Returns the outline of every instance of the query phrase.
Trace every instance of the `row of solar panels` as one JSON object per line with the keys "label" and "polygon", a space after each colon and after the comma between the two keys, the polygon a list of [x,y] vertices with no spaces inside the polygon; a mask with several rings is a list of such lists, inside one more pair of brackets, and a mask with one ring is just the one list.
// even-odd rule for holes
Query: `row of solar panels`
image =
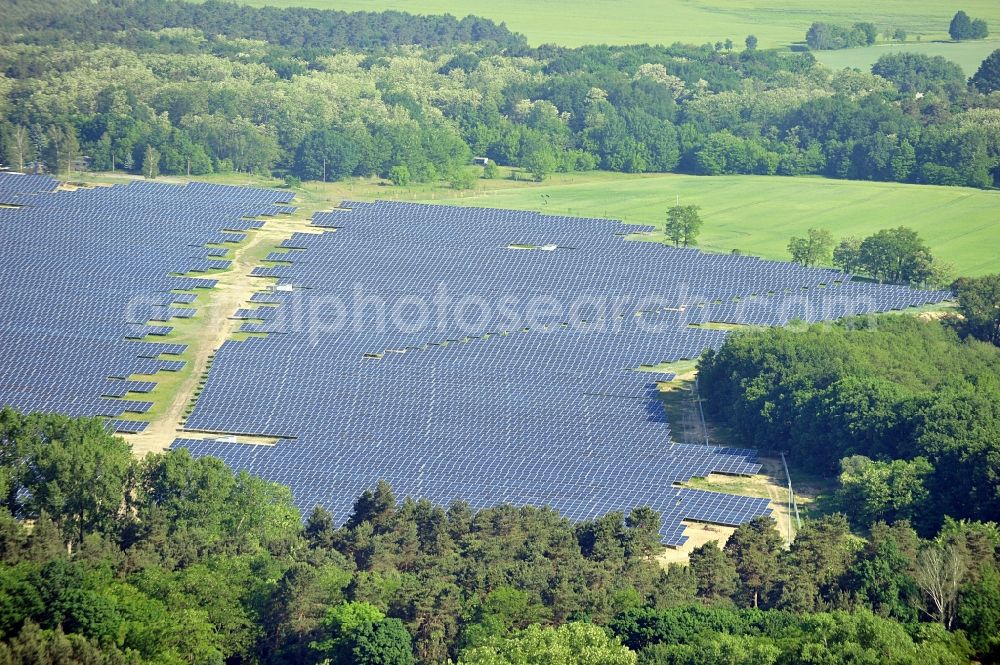
{"label": "row of solar panels", "polygon": [[[131,392],[149,392],[154,383],[123,380],[182,368],[185,361],[168,357],[185,352],[183,345],[148,342],[170,331],[171,325],[149,325],[193,316],[195,293],[171,293],[171,290],[213,288],[215,280],[169,274],[227,268],[230,262],[213,257],[219,253],[203,246],[210,241],[237,242],[262,223],[246,218],[261,212],[286,212],[291,192],[199,185],[179,186],[142,182],[57,192],[58,182],[50,177],[0,174],[0,201],[17,203],[21,207],[0,209],[0,279],[5,285],[5,296],[0,305],[0,371],[3,375],[2,402],[26,410],[58,411],[75,415],[119,416],[126,412],[145,412],[149,403],[122,399]],[[125,432],[142,424],[113,424],[115,431]]]}
{"label": "row of solar panels", "polygon": [[[298,234],[284,244],[305,250],[277,256],[282,283],[309,288],[259,294],[254,301],[275,303],[278,309],[238,314],[267,321],[244,327],[275,332],[265,339],[226,343],[215,357],[211,373],[187,425],[203,431],[283,436],[274,447],[187,441],[176,443],[290,486],[303,510],[322,503],[342,521],[359,492],[384,477],[404,493],[442,503],[461,497],[480,507],[498,502],[550,504],[577,520],[646,503],[663,512],[663,541],[683,543],[683,518],[736,524],[768,511],[766,500],[675,489],[672,484],[709,472],[754,473],[759,469],[754,453],[674,444],[657,392],[655,376],[626,369],[696,355],[723,342],[726,332],[681,326],[650,331],[648,321],[678,315],[676,305],[705,304],[728,316],[733,297],[808,292],[823,303],[845,275],[745,257],[715,255],[623,240],[633,228],[614,221],[544,216],[533,213],[377,203],[316,217],[317,232],[336,225],[336,233]],[[246,217],[289,212],[291,193],[207,185],[173,186],[142,182],[108,188],[52,193],[41,180],[35,192],[12,192],[23,207],[0,210],[0,279],[24,285],[0,306],[0,400],[21,408],[108,415],[110,431],[134,432],[146,427],[137,418],[150,404],[127,396],[148,391],[152,382],[134,377],[182,367],[183,361],[159,358],[184,347],[124,341],[125,334],[164,332],[170,319],[192,314],[193,294],[171,294],[170,290],[212,287],[214,280],[166,275],[193,266],[220,266],[226,250],[202,246],[238,242],[258,223]],[[433,296],[443,280],[455,296],[575,298],[598,294],[627,303],[619,312],[589,315],[603,326],[563,327],[558,316],[527,333],[490,316],[469,327],[450,320],[423,331],[379,326],[364,316],[337,328],[330,298],[350,295],[358,282],[380,295]],[[894,293],[874,288],[869,294],[876,304],[934,298],[931,294]],[[551,251],[508,249],[508,243],[556,245]]]}
{"label": "row of solar panels", "polygon": [[[234,316],[264,322],[244,324],[243,330],[275,333],[266,338],[227,343],[217,353],[209,379],[186,425],[196,431],[281,436],[276,446],[254,446],[208,441],[177,441],[197,454],[218,454],[231,465],[292,486],[300,507],[327,506],[343,521],[356,495],[381,477],[391,481],[403,495],[426,496],[439,503],[462,497],[480,505],[546,503],[579,520],[645,503],[664,513],[663,542],[678,544],[684,541],[682,518],[734,524],[768,512],[766,500],[679,493],[672,484],[712,472],[755,473],[758,469],[753,453],[674,444],[652,375],[626,370],[689,357],[723,344],[726,331],[690,328],[680,308],[702,302],[702,310],[723,311],[723,301],[755,294],[771,305],[805,293],[823,303],[849,278],[839,272],[623,241],[619,222],[546,217],[533,213],[378,203],[348,205],[353,209],[318,215],[317,226],[339,228],[334,234],[297,234],[282,245],[299,250],[267,257],[284,265],[254,271],[257,276],[276,275],[294,290],[260,292],[251,300],[275,307],[241,308]],[[504,327],[503,316],[485,317],[472,327],[433,317],[427,329],[413,330],[350,310],[352,290],[360,283],[376,296],[395,295],[431,302],[442,281],[456,298],[479,294],[487,304],[500,295],[522,302],[537,294],[570,298],[599,292],[625,303],[617,312],[593,313],[589,326]],[[510,250],[500,240],[526,239],[576,243],[573,250]],[[940,295],[906,291],[912,301],[931,301]],[[665,283],[675,287],[667,298],[656,299]],[[656,327],[657,320],[673,316],[675,325]]]}

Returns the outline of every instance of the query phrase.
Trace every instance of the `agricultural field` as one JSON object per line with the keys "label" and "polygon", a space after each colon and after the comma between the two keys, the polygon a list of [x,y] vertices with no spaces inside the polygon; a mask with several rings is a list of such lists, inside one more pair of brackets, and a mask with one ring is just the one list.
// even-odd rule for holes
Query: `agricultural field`
{"label": "agricultural field", "polygon": [[984,59],[992,52],[1000,47],[1000,40],[988,39],[962,42],[940,41],[931,41],[879,44],[869,47],[836,50],[814,51],[814,55],[820,63],[832,69],[853,68],[868,70],[882,55],[901,52],[918,53],[932,57],[940,56],[960,65],[965,73],[970,76],[976,72]]}
{"label": "agricultural field", "polygon": [[914,37],[921,34],[923,41],[948,38],[947,29],[951,16],[959,9],[1000,27],[1000,3],[989,0],[972,0],[965,2],[945,2],[890,0],[878,3],[849,0],[844,2],[800,0],[779,1],[775,0],[637,0],[633,2],[615,2],[611,0],[549,0],[540,3],[529,0],[510,0],[500,3],[483,0],[469,0],[460,3],[438,0],[244,0],[250,5],[297,6],[355,11],[397,10],[420,14],[472,14],[506,22],[512,30],[525,34],[532,46],[548,42],[570,47],[597,43],[618,44],[643,43],[703,43],[731,39],[742,48],[743,38],[749,34],[757,35],[760,47],[779,47],[802,42],[809,25],[815,21],[849,24],[860,21],[870,21],[881,27],[901,27]]}

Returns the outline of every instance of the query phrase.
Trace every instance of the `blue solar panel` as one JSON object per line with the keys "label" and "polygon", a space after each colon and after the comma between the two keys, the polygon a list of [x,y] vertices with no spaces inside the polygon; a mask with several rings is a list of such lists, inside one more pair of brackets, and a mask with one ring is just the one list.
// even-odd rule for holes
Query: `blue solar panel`
{"label": "blue solar panel", "polygon": [[[28,411],[54,411],[76,416],[106,415],[113,418],[126,412],[143,413],[150,403],[119,399],[131,392],[150,392],[153,382],[125,381],[133,376],[180,369],[185,362],[159,360],[159,355],[183,353],[185,346],[149,342],[170,331],[171,325],[149,325],[153,321],[167,322],[197,313],[195,308],[174,306],[194,303],[195,293],[171,293],[176,289],[212,288],[214,280],[168,276],[194,268],[222,268],[229,262],[208,260],[207,240],[229,227],[253,228],[244,218],[266,206],[287,203],[290,193],[246,188],[225,188],[140,182],[72,191],[57,191],[59,182],[49,177],[0,174],[0,202],[19,206],[0,208],[0,280],[6,286],[0,312],[0,403]],[[135,420],[113,425],[113,432],[139,431]]]}
{"label": "blue solar panel", "polygon": [[36,175],[24,175],[17,173],[0,173],[0,203],[11,205],[26,205],[34,202],[35,195],[54,192],[60,183],[50,176]]}
{"label": "blue solar panel", "polygon": [[145,422],[119,419],[111,419],[105,422],[105,427],[111,434],[135,434],[143,432],[149,424]]}
{"label": "blue solar panel", "polygon": [[[841,272],[622,240],[629,229],[614,221],[547,217],[536,213],[379,202],[342,204],[342,210],[316,214],[313,225],[336,233],[296,234],[281,245],[295,252],[267,256],[283,265],[254,268],[253,276],[274,277],[289,291],[263,290],[251,299],[258,308],[241,308],[233,317],[264,322],[243,324],[242,331],[275,333],[266,338],[227,343],[217,352],[207,384],[185,426],[195,431],[280,437],[273,447],[181,439],[174,445],[222,457],[231,465],[292,486],[299,507],[327,506],[340,521],[346,519],[354,498],[380,478],[389,480],[402,495],[427,497],[441,504],[462,497],[478,508],[502,502],[548,504],[577,520],[648,503],[664,515],[661,537],[668,544],[682,544],[684,518],[734,525],[770,511],[768,500],[674,488],[673,484],[714,472],[752,474],[760,470],[754,452],[674,443],[656,385],[675,375],[634,369],[694,357],[723,343],[727,333],[697,325],[729,314],[728,304],[758,297],[772,313],[792,313],[792,298],[810,298],[811,320],[835,318],[846,310],[838,304],[862,295]],[[344,323],[337,303],[350,302],[360,284],[388,309],[409,298],[431,303],[445,284],[452,302],[496,301],[498,295],[515,295],[507,313],[491,312],[471,321],[445,316],[422,328],[380,326],[372,319]],[[581,307],[571,326],[566,311],[538,321],[530,318],[530,299],[541,295],[566,304],[584,297],[608,297],[607,306]],[[904,290],[909,301],[934,301],[948,294]],[[875,308],[888,307],[900,295],[875,290]],[[548,251],[511,249],[515,245],[547,246]]]}
{"label": "blue solar panel", "polygon": [[[301,509],[324,504],[343,522],[356,496],[383,477],[401,493],[444,503],[461,497],[479,508],[502,502],[551,505],[576,520],[647,504],[663,513],[663,542],[682,544],[684,518],[734,525],[770,511],[767,500],[677,488],[674,484],[713,472],[752,474],[760,470],[754,451],[692,445],[674,440],[656,386],[674,375],[635,369],[693,357],[722,344],[729,333],[703,325],[712,322],[782,325],[794,319],[816,321],[941,301],[951,294],[853,282],[835,271],[623,240],[635,228],[610,220],[546,216],[531,212],[346,201],[339,210],[314,216],[315,233],[296,233],[266,259],[279,265],[255,267],[252,275],[275,279],[230,316],[246,320],[243,330],[270,334],[221,346],[186,427],[195,432],[279,437],[273,447],[184,438],[174,444],[291,486]],[[157,372],[184,368],[184,345],[156,343],[175,319],[197,315],[195,289],[213,289],[215,281],[189,273],[228,267],[224,251],[207,244],[240,242],[262,222],[249,218],[287,213],[292,193],[202,184],[181,187],[145,181],[65,193],[53,179],[0,175],[0,215],[0,279],[10,285],[0,306],[0,403],[22,409],[106,416],[110,432],[136,433],[146,426],[129,415],[148,412],[152,403],[128,397],[153,391]],[[443,296],[451,308],[421,327],[405,306]],[[357,297],[359,288],[377,301],[345,315],[336,305]],[[381,325],[372,314],[380,305],[399,314],[392,325]],[[538,310],[541,301],[564,306]]]}

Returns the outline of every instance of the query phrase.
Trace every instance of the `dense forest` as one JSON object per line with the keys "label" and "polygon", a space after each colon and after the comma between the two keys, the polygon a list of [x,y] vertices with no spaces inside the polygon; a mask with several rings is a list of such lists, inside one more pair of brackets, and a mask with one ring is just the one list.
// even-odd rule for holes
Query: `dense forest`
{"label": "dense forest", "polygon": [[452,16],[424,16],[395,12],[348,12],[299,8],[250,7],[231,2],[212,0],[201,3],[177,2],[173,0],[107,0],[96,3],[85,0],[61,0],[49,3],[14,0],[14,10],[0,18],[4,31],[23,34],[18,41],[39,44],[56,44],[63,41],[106,42],[142,49],[152,45],[149,33],[172,29],[187,29],[233,39],[257,40],[286,47],[324,50],[344,48],[367,49],[408,44],[445,47],[466,43],[490,42],[498,48],[511,49],[526,48],[525,39],[488,19],[471,16],[459,20]]}
{"label": "dense forest", "polygon": [[347,523],[338,528],[320,507],[302,521],[287,489],[229,469],[215,458],[194,459],[184,450],[134,459],[127,443],[106,433],[98,420],[19,414],[4,409],[0,419],[0,663],[359,663],[618,663],[627,664],[956,663],[1000,657],[1000,533],[995,524],[947,519],[931,539],[922,539],[905,521],[873,523],[864,541],[851,534],[846,518],[836,513],[805,522],[791,546],[786,547],[769,517],[741,526],[723,547],[713,541],[694,550],[689,566],[657,563],[659,516],[643,506],[575,525],[548,508],[502,506],[474,512],[462,501],[443,508],[423,500],[398,497],[382,482],[359,498]]}
{"label": "dense forest", "polygon": [[80,167],[85,154],[92,169],[175,174],[239,171],[328,180],[375,174],[401,181],[447,180],[457,187],[471,186],[463,170],[473,155],[528,169],[538,180],[557,170],[672,171],[700,174],[819,174],[835,177],[991,187],[1000,177],[1000,85],[985,67],[972,87],[959,67],[943,59],[913,54],[885,55],[869,72],[824,69],[809,53],[778,52],[722,45],[528,47],[522,37],[486,20],[291,9],[255,9],[224,2],[193,4],[172,0],[59,0],[50,3],[16,2],[0,20],[0,155],[9,166],[24,170],[39,164],[60,172]]}
{"label": "dense forest", "polygon": [[[1000,510],[1000,349],[970,337],[963,341],[945,325],[905,316],[843,321],[837,324],[812,326],[805,330],[771,329],[733,335],[718,352],[708,354],[700,363],[700,383],[712,415],[731,426],[736,443],[767,450],[787,450],[792,464],[829,476],[839,473],[838,503],[859,527],[881,520],[909,520],[924,534],[934,533],[946,518],[996,520]],[[984,332],[996,335],[996,299],[991,306],[993,323]]]}

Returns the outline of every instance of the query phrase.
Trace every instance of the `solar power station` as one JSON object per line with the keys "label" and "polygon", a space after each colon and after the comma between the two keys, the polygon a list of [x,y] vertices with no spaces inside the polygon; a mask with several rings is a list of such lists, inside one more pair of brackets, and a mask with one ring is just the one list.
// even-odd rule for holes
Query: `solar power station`
{"label": "solar power station", "polygon": [[735,525],[769,512],[767,500],[678,488],[674,484],[713,472],[751,475],[759,470],[754,452],[672,442],[656,383],[672,377],[636,369],[694,357],[723,343],[727,332],[690,325],[744,316],[778,324],[793,318],[819,320],[859,312],[879,311],[947,298],[948,293],[869,289],[839,272],[624,240],[626,234],[650,230],[607,220],[557,217],[528,212],[383,202],[343,203],[340,210],[315,215],[313,222],[323,234],[295,234],[270,259],[281,263],[254,271],[278,282],[253,296],[255,306],[237,311],[247,332],[267,333],[267,337],[224,343],[187,425],[192,431],[279,437],[276,446],[255,446],[216,440],[178,440],[175,445],[224,458],[233,466],[293,486],[300,506],[325,505],[340,522],[348,517],[353,499],[383,477],[403,495],[427,497],[441,504],[464,498],[478,508],[501,503],[551,505],[575,520],[648,504],[663,514],[663,542],[676,546],[685,542],[683,518]]}
{"label": "solar power station", "polygon": [[141,182],[73,191],[55,191],[60,184],[50,177],[0,174],[0,277],[5,293],[0,303],[0,403],[25,411],[61,412],[72,416],[108,416],[108,429],[125,434],[141,431],[147,425],[138,417],[152,406],[146,399],[128,399],[152,391],[156,382],[129,378],[179,370],[184,346],[155,341],[171,330],[170,320],[194,315],[196,309],[187,306],[197,294],[175,291],[213,287],[215,281],[184,274],[229,266],[227,261],[208,260],[206,245],[227,229],[246,229],[255,223],[243,218],[290,200],[291,193],[192,184],[184,187]]}
{"label": "solar power station", "polygon": [[[656,367],[721,346],[728,332],[703,325],[710,322],[773,325],[892,310],[947,299],[950,293],[851,282],[851,275],[743,256],[710,254],[624,238],[651,229],[610,220],[549,216],[530,212],[384,202],[344,202],[339,209],[313,216],[314,233],[296,233],[252,273],[261,288],[234,316],[253,337],[225,342],[215,355],[205,386],[173,447],[222,458],[231,466],[290,486],[303,512],[322,504],[343,523],[357,496],[383,478],[402,496],[424,497],[443,505],[460,498],[479,508],[500,503],[550,505],[575,521],[647,504],[663,514],[662,540],[671,546],[685,543],[683,519],[733,525],[770,512],[768,500],[677,487],[678,483],[711,473],[754,474],[760,470],[755,451],[675,442],[658,395],[658,383],[674,378]],[[181,348],[161,341],[173,318],[192,315],[194,291],[213,284],[189,273],[223,267],[218,249],[261,221],[248,218],[292,212],[288,193],[195,184],[181,187],[143,183],[56,193],[54,181],[31,179],[21,186],[0,175],[0,200],[19,207],[0,209],[1,270],[10,295],[0,306],[2,317],[2,402],[23,409],[107,416],[112,431],[135,432],[146,426],[136,415],[149,405],[133,397],[153,389],[156,375]],[[235,442],[242,436],[271,437],[268,445]]]}

